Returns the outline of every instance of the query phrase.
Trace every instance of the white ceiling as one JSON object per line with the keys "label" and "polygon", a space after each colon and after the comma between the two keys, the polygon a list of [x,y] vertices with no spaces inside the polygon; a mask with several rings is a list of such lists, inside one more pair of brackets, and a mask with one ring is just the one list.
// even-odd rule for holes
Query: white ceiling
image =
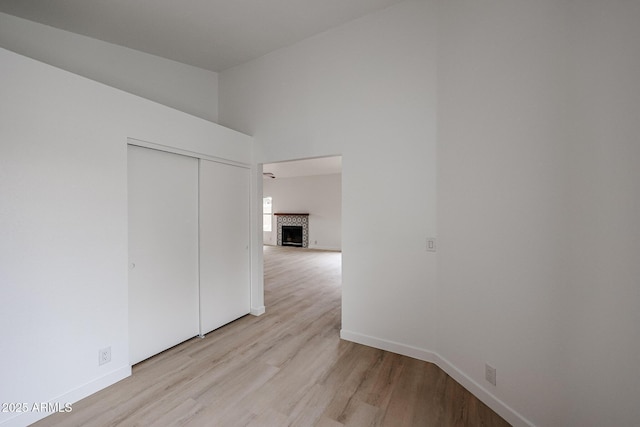
{"label": "white ceiling", "polygon": [[0,12],[6,13],[61,29],[80,34],[195,66],[217,72],[253,59],[372,12],[388,7],[404,0],[43,0],[0,0]]}
{"label": "white ceiling", "polygon": [[276,178],[286,178],[300,176],[308,176],[317,175],[336,174],[342,172],[342,156],[336,156],[334,157],[327,157],[293,161],[265,164],[263,166],[263,173],[272,173]]}

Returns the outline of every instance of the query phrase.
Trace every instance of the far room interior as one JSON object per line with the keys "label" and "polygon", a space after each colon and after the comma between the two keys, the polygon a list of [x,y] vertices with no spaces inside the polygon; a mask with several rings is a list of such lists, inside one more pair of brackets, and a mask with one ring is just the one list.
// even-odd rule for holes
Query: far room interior
{"label": "far room interior", "polygon": [[[265,245],[290,245],[303,248],[341,251],[342,215],[342,156],[327,157],[263,164],[263,212],[264,226],[263,241]],[[300,228],[300,238],[296,243],[288,242],[287,236],[283,236],[283,225],[287,234],[286,227]]]}

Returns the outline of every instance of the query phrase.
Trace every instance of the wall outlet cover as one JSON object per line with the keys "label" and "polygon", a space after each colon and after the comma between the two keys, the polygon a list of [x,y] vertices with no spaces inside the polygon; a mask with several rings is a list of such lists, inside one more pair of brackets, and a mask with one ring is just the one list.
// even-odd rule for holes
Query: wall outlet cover
{"label": "wall outlet cover", "polygon": [[493,367],[486,363],[485,368],[485,377],[488,382],[495,386],[496,386],[496,368]]}
{"label": "wall outlet cover", "polygon": [[431,252],[436,252],[436,238],[432,237],[427,237],[426,240],[426,251]]}
{"label": "wall outlet cover", "polygon": [[102,365],[110,362],[111,360],[111,349],[112,348],[109,347],[102,349],[99,350],[99,365]]}

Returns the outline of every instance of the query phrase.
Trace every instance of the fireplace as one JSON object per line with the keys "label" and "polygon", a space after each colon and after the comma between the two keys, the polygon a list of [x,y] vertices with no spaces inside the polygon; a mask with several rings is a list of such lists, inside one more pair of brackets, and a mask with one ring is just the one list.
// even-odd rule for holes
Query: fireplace
{"label": "fireplace", "polygon": [[308,242],[309,230],[308,232],[309,223],[308,219],[309,215],[308,213],[275,213],[277,220],[277,244],[280,246],[292,246],[306,248],[308,247]]}
{"label": "fireplace", "polygon": [[294,246],[303,247],[303,226],[282,226],[282,240],[281,242],[282,246]]}

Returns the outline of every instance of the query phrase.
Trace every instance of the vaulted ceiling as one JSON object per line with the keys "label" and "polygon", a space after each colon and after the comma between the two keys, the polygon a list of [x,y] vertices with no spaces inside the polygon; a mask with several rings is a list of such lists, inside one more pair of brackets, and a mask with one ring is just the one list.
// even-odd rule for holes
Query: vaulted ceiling
{"label": "vaulted ceiling", "polygon": [[0,0],[0,11],[8,14],[184,63],[217,72],[256,58],[367,14],[390,6],[404,0],[155,0]]}

